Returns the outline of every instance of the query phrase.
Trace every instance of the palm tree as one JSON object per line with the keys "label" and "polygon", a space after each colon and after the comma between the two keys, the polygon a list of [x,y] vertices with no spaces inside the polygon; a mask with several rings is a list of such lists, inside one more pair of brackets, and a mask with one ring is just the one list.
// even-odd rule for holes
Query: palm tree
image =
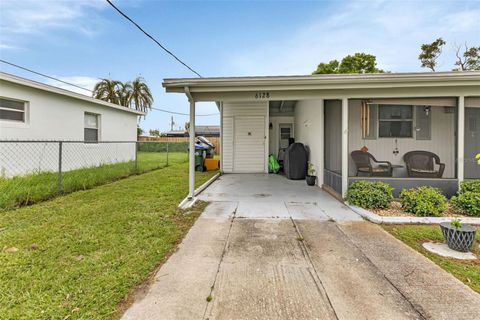
{"label": "palm tree", "polygon": [[120,82],[118,87],[116,91],[116,94],[118,98],[119,104],[125,107],[130,107],[130,101],[129,103],[132,93],[132,86],[130,82],[122,83]]}
{"label": "palm tree", "polygon": [[117,80],[101,79],[101,81],[96,84],[94,88],[92,96],[95,98],[109,102],[117,104],[121,104],[120,98],[118,93],[124,85],[123,83]]}
{"label": "palm tree", "polygon": [[153,103],[153,97],[150,90],[143,77],[138,77],[130,83],[126,83],[131,89],[128,100],[128,106],[135,109],[140,111],[147,112],[151,107]]}

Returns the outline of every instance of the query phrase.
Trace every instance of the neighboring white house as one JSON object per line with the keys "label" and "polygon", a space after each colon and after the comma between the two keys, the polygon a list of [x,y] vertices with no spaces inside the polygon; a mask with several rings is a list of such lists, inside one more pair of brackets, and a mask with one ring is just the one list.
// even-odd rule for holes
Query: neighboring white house
{"label": "neighboring white house", "polygon": [[[288,137],[309,147],[310,160],[316,168],[318,177],[317,184],[344,197],[348,184],[358,179],[383,180],[396,188],[432,185],[440,188],[448,195],[454,194],[461,180],[480,177],[480,170],[473,158],[480,150],[480,72],[431,72],[426,73],[397,73],[350,75],[327,75],[164,79],[163,85],[167,92],[180,92],[186,94],[190,102],[190,123],[194,125],[195,102],[215,101],[221,113],[221,135],[222,143],[221,170],[226,173],[268,173],[268,153],[275,154],[288,143]],[[429,154],[439,156],[439,165],[432,155],[422,168],[416,168],[403,156],[411,151],[420,151],[420,157]],[[361,149],[370,152],[377,160],[386,161],[380,164],[372,162],[362,167],[351,152]],[[193,174],[191,173],[190,197],[193,197]],[[382,165],[388,168],[380,176]]]}
{"label": "neighboring white house", "polygon": [[[56,87],[1,72],[0,81],[0,176],[11,176],[27,173],[34,171],[57,170],[58,162],[59,144],[49,141],[66,141],[62,144],[64,161],[63,170],[70,170],[76,168],[93,166],[101,164],[133,160],[135,156],[135,143],[109,143],[116,141],[137,141],[137,121],[144,113]],[[12,142],[10,141],[37,141],[35,142]]]}

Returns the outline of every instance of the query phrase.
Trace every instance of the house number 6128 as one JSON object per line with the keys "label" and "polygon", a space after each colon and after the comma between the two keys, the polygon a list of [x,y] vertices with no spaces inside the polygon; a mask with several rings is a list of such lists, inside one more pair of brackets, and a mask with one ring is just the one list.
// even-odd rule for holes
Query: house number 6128
{"label": "house number 6128", "polygon": [[270,93],[268,92],[258,92],[256,93],[255,94],[255,99],[266,99],[270,98]]}

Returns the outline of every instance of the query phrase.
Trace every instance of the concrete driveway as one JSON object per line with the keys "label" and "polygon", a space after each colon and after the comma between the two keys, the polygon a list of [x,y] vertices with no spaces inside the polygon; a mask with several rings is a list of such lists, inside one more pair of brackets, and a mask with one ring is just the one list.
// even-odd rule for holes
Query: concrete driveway
{"label": "concrete driveway", "polygon": [[361,220],[357,215],[318,188],[306,187],[303,182],[285,180],[281,177],[264,175],[224,175],[204,192],[201,198],[212,202],[190,231],[175,254],[162,266],[145,296],[134,303],[122,319],[478,319],[480,312],[480,296],[418,253],[407,247],[375,225]]}

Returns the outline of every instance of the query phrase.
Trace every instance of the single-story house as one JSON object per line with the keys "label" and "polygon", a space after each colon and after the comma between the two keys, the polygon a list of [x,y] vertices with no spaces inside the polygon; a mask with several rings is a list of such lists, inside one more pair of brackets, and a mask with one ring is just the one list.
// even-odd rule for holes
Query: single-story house
{"label": "single-story house", "polygon": [[[439,187],[448,195],[455,194],[460,182],[466,179],[480,178],[480,170],[474,159],[476,153],[480,152],[480,71],[466,72],[393,73],[287,76],[197,78],[164,79],[163,85],[167,92],[185,93],[190,103],[191,144],[193,142],[195,102],[215,101],[221,113],[221,138],[222,142],[221,169],[222,173],[268,173],[268,154],[277,154],[280,148],[286,147],[290,138],[307,146],[309,150],[309,161],[314,164],[318,175],[317,184],[340,196],[345,197],[348,185],[359,179],[384,181],[392,185],[398,193],[401,188],[428,185]],[[193,155],[191,155],[190,178],[190,198],[194,195]],[[366,151],[382,163],[365,163]],[[363,150],[357,158],[352,152]],[[412,156],[411,151],[419,151]]]}
{"label": "single-story house", "polygon": [[93,166],[98,164],[132,160],[135,155],[135,144],[109,144],[101,142],[136,141],[138,117],[145,113],[87,96],[6,73],[0,71],[0,176],[12,176],[37,171],[49,171],[58,169],[58,144],[51,141],[63,141],[63,151],[66,157],[63,170],[70,170],[74,168]]}

